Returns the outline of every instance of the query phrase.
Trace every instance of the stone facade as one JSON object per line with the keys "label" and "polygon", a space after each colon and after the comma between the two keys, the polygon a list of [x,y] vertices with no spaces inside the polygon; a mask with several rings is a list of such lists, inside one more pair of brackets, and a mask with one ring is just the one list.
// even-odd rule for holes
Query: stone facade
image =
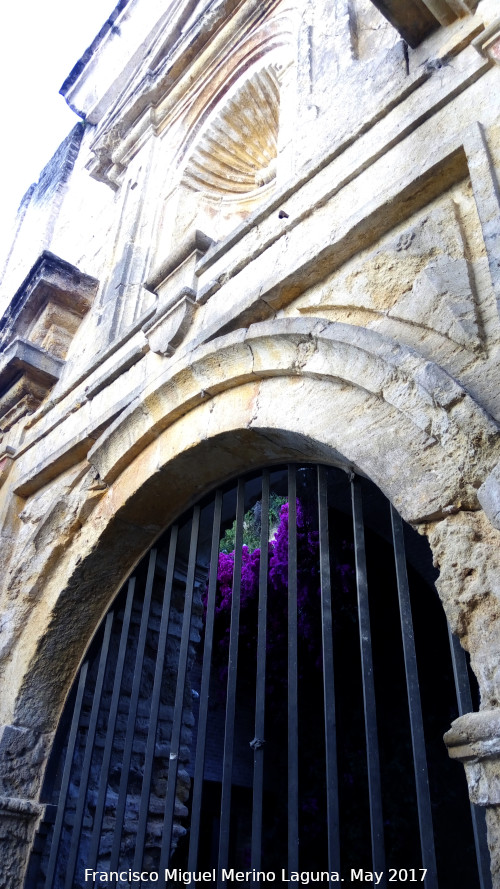
{"label": "stone facade", "polygon": [[373,479],[409,523],[428,536],[440,574],[438,588],[449,622],[469,652],[481,691],[481,711],[458,718],[445,738],[452,756],[464,762],[472,799],[487,809],[494,889],[500,888],[500,673],[499,669],[500,353],[500,7],[497,0],[427,0],[402,4],[386,0],[185,0],[175,3],[123,0],[61,89],[68,102],[83,118],[21,204],[17,232],[3,273],[0,333],[0,494],[1,552],[0,841],[5,887],[21,887],[34,829],[42,811],[39,800],[43,769],[62,708],[89,641],[120,586],[166,525],[214,485],[254,466],[291,459],[315,460],[351,468]]}

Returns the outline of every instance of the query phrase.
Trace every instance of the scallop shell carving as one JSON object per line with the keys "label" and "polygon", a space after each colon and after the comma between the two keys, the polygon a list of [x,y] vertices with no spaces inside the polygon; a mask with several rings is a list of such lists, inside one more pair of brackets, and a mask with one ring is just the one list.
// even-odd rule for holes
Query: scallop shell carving
{"label": "scallop shell carving", "polygon": [[271,181],[275,174],[274,168],[277,149],[280,92],[277,71],[273,65],[255,72],[227,101],[200,138],[187,164],[182,181],[191,188],[218,196],[233,196],[250,194]]}

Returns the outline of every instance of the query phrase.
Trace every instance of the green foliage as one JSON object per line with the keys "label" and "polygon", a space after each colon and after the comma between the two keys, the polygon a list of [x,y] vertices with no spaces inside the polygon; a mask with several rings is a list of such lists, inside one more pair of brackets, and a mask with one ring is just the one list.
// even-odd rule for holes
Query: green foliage
{"label": "green foliage", "polygon": [[[248,546],[249,550],[252,551],[260,547],[261,519],[261,502],[259,499],[252,508],[245,513],[243,523],[243,545]],[[271,491],[269,503],[269,530],[271,539],[279,524],[281,507],[287,502],[286,496],[280,496]],[[229,553],[233,552],[235,547],[236,521],[234,521],[231,527],[227,529],[220,543],[219,552]]]}

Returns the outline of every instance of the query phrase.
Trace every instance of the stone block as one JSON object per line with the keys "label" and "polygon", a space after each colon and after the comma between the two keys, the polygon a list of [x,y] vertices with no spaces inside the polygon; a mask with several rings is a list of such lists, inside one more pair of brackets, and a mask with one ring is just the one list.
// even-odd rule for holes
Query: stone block
{"label": "stone block", "polygon": [[0,729],[0,795],[11,797],[26,798],[32,800],[37,798],[43,779],[43,767],[52,739],[52,734],[44,734],[31,729],[13,725],[3,725]]}
{"label": "stone block", "polygon": [[500,463],[495,468],[486,479],[478,490],[478,499],[485,513],[494,527],[500,531]]}

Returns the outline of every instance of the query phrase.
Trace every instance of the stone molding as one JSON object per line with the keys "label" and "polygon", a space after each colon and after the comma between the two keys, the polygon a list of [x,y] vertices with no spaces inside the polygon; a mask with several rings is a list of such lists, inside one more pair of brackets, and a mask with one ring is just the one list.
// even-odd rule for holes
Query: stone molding
{"label": "stone molding", "polygon": [[[251,380],[256,381],[265,377],[292,374],[342,380],[348,385],[368,390],[381,405],[385,403],[414,428],[415,446],[423,451],[435,448],[441,453],[439,460],[446,461],[460,439],[474,429],[489,442],[486,450],[499,448],[497,428],[461,388],[443,371],[414,352],[373,331],[334,322],[319,321],[313,317],[260,323],[208,343],[172,365],[141,393],[140,397],[105,431],[89,452],[89,459],[107,483],[112,483],[141,450],[156,437],[203,400]],[[476,507],[475,471],[464,451],[463,467],[470,466],[454,483],[455,490],[440,491],[441,504],[439,508],[429,486],[425,506],[423,488],[420,494],[420,512],[408,512],[408,504],[399,503],[395,492],[387,494],[411,521],[420,521],[447,508]],[[383,484],[378,471],[371,465],[371,476],[377,484]],[[163,407],[161,418],[153,407],[159,398]],[[415,453],[404,458],[419,464],[422,459]]]}
{"label": "stone molding", "polygon": [[500,806],[500,708],[490,710],[482,710],[476,713],[467,713],[455,720],[444,737],[450,757],[464,764],[468,782],[471,801],[480,806]]}
{"label": "stone molding", "polygon": [[42,816],[45,810],[45,805],[31,800],[22,799],[0,796],[0,811],[2,815],[6,814],[10,817],[19,818],[20,820],[27,821]]}

